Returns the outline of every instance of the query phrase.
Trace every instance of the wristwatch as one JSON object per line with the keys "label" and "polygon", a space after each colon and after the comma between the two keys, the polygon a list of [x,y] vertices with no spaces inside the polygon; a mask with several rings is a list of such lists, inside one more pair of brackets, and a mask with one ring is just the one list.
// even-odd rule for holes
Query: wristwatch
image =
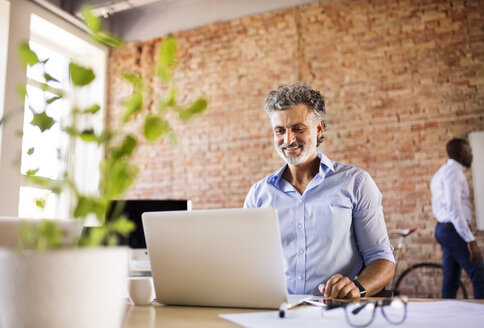
{"label": "wristwatch", "polygon": [[359,290],[360,292],[360,297],[365,297],[366,293],[366,289],[359,283],[357,279],[356,279],[352,280],[352,281]]}

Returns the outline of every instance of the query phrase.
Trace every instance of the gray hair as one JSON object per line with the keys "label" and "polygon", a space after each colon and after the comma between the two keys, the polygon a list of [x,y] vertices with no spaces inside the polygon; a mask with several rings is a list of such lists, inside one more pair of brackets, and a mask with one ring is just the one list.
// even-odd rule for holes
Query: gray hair
{"label": "gray hair", "polygon": [[[305,104],[311,111],[313,120],[318,123],[323,121],[324,129],[326,126],[324,121],[326,112],[325,101],[320,92],[303,83],[295,83],[290,85],[281,85],[275,90],[270,91],[267,96],[265,102],[265,109],[269,117],[275,111],[286,110],[294,107],[300,104]],[[325,137],[322,134],[317,141],[317,145],[318,147]]]}

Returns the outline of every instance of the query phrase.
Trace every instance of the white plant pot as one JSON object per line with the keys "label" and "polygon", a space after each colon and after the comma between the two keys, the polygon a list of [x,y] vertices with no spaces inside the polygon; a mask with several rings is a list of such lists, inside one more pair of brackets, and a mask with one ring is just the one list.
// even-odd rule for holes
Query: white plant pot
{"label": "white plant pot", "polygon": [[105,328],[114,327],[121,328],[126,305],[125,293],[126,289],[126,278],[128,274],[128,249],[123,247],[100,247],[98,248],[78,248],[55,250],[43,252],[27,252],[19,253],[6,249],[0,249],[0,328],[43,327],[53,328],[58,327],[101,327]]}

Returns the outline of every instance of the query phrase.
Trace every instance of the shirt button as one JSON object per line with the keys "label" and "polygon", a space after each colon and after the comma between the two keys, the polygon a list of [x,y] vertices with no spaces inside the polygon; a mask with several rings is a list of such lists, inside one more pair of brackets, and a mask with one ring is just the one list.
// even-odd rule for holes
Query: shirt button
{"label": "shirt button", "polygon": [[303,280],[303,276],[301,275],[300,274],[297,278],[299,279],[297,280]]}
{"label": "shirt button", "polygon": [[302,199],[298,199],[300,200],[297,202],[302,203],[303,202]]}
{"label": "shirt button", "polygon": [[298,224],[298,228],[302,228],[302,224]]}
{"label": "shirt button", "polygon": [[303,254],[304,252],[304,250],[302,249],[298,251],[300,252],[298,253]]}

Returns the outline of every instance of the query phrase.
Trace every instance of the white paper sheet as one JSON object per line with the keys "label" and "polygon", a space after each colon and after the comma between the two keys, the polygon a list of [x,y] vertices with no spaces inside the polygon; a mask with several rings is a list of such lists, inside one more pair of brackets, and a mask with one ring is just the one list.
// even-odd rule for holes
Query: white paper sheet
{"label": "white paper sheet", "polygon": [[[474,327],[479,328],[484,327],[484,304],[479,304],[453,300],[449,301],[421,302],[409,302],[407,310],[407,318],[405,322],[397,327],[419,327],[426,328],[430,327],[447,328],[461,327],[466,328]],[[247,328],[298,327],[312,328],[313,327],[332,327],[336,328],[341,327],[349,327],[345,319],[344,310],[340,308],[327,311],[321,308],[314,306],[301,306],[288,311],[285,318],[281,319],[278,315],[278,311],[235,314],[225,314],[219,316],[225,319]],[[370,327],[389,327],[393,326],[388,323],[383,316],[379,308],[376,317]]]}

